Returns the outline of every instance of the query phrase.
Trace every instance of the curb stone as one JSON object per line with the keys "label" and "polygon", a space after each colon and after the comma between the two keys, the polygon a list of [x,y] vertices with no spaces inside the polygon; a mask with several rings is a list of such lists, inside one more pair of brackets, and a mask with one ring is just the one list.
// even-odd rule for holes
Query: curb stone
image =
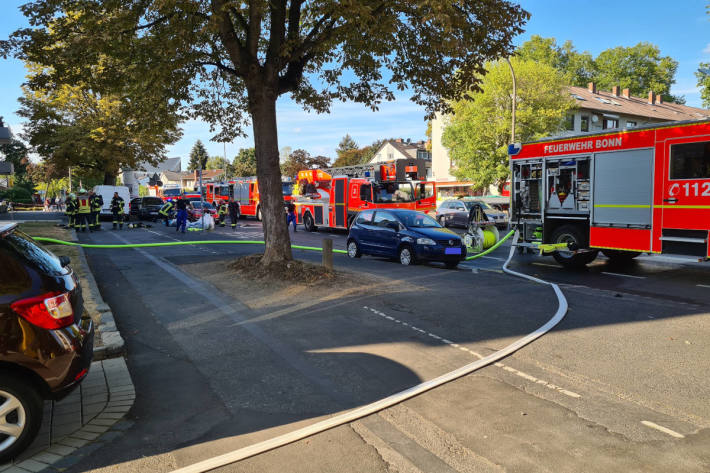
{"label": "curb stone", "polygon": [[124,355],[125,346],[124,341],[116,326],[114,317],[109,307],[102,298],[94,277],[89,267],[83,247],[77,247],[79,250],[79,260],[86,270],[85,284],[83,288],[84,296],[84,304],[85,308],[96,323],[97,327],[96,331],[102,342],[102,346],[95,347],[93,360],[97,361]]}

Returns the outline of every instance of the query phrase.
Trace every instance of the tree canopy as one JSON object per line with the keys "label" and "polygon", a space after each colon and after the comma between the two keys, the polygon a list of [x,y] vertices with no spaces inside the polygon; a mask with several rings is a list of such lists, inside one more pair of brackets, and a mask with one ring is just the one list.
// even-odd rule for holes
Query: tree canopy
{"label": "tree canopy", "polygon": [[517,5],[505,0],[429,0],[380,2],[372,0],[337,2],[321,0],[81,0],[45,0],[28,3],[21,8],[32,26],[15,32],[3,48],[21,58],[48,67],[43,75],[30,83],[32,90],[47,82],[71,84],[86,82],[90,90],[121,92],[123,97],[179,105],[184,114],[205,120],[218,132],[213,139],[226,142],[242,133],[251,117],[266,243],[263,263],[291,259],[290,241],[283,214],[276,119],[276,99],[286,93],[306,108],[320,112],[328,111],[333,100],[355,100],[376,109],[380,102],[394,99],[394,90],[407,90],[413,100],[431,113],[479,88],[484,62],[512,53],[512,39],[520,33],[529,15]]}
{"label": "tree canopy", "polygon": [[[24,136],[39,155],[61,171],[71,166],[84,174],[98,177],[106,184],[114,184],[117,175],[122,167],[136,168],[142,161],[155,165],[165,158],[165,145],[175,143],[181,135],[178,126],[179,119],[171,106],[165,104],[152,106],[150,111],[128,98],[115,94],[101,94],[91,90],[84,81],[72,85],[52,82],[43,82],[42,87],[23,87],[23,96],[19,100],[21,107],[17,113],[28,120],[24,130]],[[37,65],[30,65],[29,83],[31,83],[48,72]]]}
{"label": "tree canopy", "polygon": [[584,87],[593,80],[601,89],[610,90],[614,85],[629,89],[632,95],[643,97],[650,91],[660,94],[664,100],[684,103],[683,97],[671,96],[670,91],[679,63],[668,56],[662,56],[659,48],[653,44],[641,42],[631,47],[620,46],[604,50],[595,58],[588,52],[578,53],[569,39],[562,46],[558,46],[555,38],[546,38],[534,34],[531,39],[522,44],[516,53],[520,58],[550,65],[562,73],[569,85]]}
{"label": "tree canopy", "polygon": [[[703,102],[703,107],[710,107],[710,74],[699,70],[694,73],[697,79],[697,85],[700,89],[700,95]],[[699,69],[702,69],[706,71],[710,70],[710,62],[701,62],[699,65]]]}
{"label": "tree canopy", "polygon": [[356,150],[359,148],[358,145],[352,137],[347,133],[342,139],[338,145],[336,149],[336,153],[339,159],[342,154],[349,151]]}
{"label": "tree canopy", "polygon": [[209,156],[205,147],[201,140],[197,140],[191,149],[189,158],[188,167],[188,171],[194,171],[200,168],[203,169],[207,169],[207,164]]}
{"label": "tree canopy", "polygon": [[302,149],[297,149],[291,153],[287,161],[281,165],[282,174],[287,177],[295,178],[298,172],[305,169],[326,168],[330,166],[330,159],[323,156],[312,157],[308,152]]}
{"label": "tree canopy", "polygon": [[235,157],[232,164],[234,172],[234,176],[239,177],[256,176],[256,157],[254,148],[242,148]]}
{"label": "tree canopy", "polygon": [[221,169],[226,171],[230,163],[227,159],[221,156],[212,156],[208,158],[206,164],[205,169],[214,170]]}
{"label": "tree canopy", "polygon": [[338,157],[332,165],[334,167],[348,166],[369,163],[374,155],[385,142],[389,140],[386,139],[375,140],[371,145],[360,148],[354,148],[344,151],[338,153]]}
{"label": "tree canopy", "polygon": [[[491,184],[500,184],[508,178],[509,170],[507,147],[511,138],[512,78],[506,61],[490,63],[482,85],[483,91],[471,94],[470,99],[452,103],[455,114],[449,117],[443,133],[442,141],[449,151],[454,175],[461,180],[473,180],[477,189],[485,189]],[[565,116],[574,105],[568,94],[561,93],[566,82],[563,74],[548,64],[512,58],[517,81],[516,140],[528,141],[549,135],[562,127]]]}

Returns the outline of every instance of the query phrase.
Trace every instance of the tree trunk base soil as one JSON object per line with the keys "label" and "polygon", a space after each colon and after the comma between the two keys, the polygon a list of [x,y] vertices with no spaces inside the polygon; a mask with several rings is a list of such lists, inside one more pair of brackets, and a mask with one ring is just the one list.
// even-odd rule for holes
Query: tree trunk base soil
{"label": "tree trunk base soil", "polygon": [[262,261],[263,254],[253,254],[238,259],[228,264],[228,268],[244,278],[260,280],[264,282],[273,281],[281,281],[298,282],[308,284],[327,282],[334,283],[346,277],[345,275],[336,271],[329,271],[322,266],[309,263],[297,260],[284,260],[263,264]]}

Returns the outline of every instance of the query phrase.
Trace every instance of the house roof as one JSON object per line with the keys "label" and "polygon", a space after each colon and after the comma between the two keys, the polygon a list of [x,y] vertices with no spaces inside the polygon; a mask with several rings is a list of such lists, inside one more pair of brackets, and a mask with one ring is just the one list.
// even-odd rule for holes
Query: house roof
{"label": "house roof", "polygon": [[165,176],[166,179],[170,181],[179,181],[183,179],[190,179],[195,175],[191,172],[181,172],[165,171],[161,171],[161,175]]}
{"label": "house roof", "polygon": [[601,91],[592,92],[588,88],[568,86],[569,94],[575,99],[578,108],[590,110],[601,113],[630,115],[660,121],[696,120],[710,117],[710,110],[672,103],[664,102],[649,103],[649,99],[631,96],[627,98],[623,94],[615,95],[611,92]]}
{"label": "house roof", "polygon": [[374,153],[377,154],[386,144],[390,144],[403,155],[413,159],[417,159],[417,150],[426,150],[426,144],[424,141],[416,142],[409,142],[394,140],[389,140],[384,142],[378,150]]}
{"label": "house roof", "polygon": [[[206,180],[213,179],[222,175],[225,173],[225,169],[218,169],[214,170],[203,170],[202,172],[202,176],[203,180]],[[196,172],[194,176],[197,176]]]}

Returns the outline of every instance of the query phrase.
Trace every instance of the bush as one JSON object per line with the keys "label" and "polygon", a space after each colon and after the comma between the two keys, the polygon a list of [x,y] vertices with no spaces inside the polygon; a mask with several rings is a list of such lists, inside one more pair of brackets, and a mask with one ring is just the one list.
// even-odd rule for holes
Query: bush
{"label": "bush", "polygon": [[32,204],[32,195],[30,191],[23,187],[14,187],[6,191],[0,192],[0,200],[8,200],[12,202],[19,203],[25,203]]}

